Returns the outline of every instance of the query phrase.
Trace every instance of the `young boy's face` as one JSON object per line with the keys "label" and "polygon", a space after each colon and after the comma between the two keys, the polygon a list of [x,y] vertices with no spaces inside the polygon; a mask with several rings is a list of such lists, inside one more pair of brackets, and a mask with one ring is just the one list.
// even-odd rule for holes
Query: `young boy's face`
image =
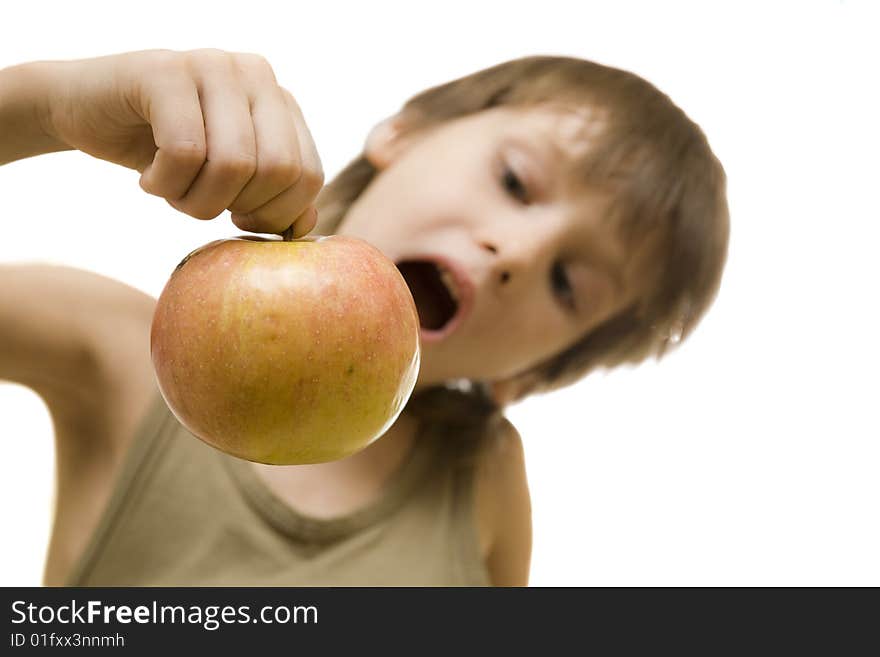
{"label": "young boy's face", "polygon": [[338,232],[368,240],[399,265],[412,289],[422,323],[422,360],[419,387],[461,378],[492,382],[503,381],[574,344],[583,335],[628,305],[640,293],[642,257],[626,250],[609,222],[603,222],[607,200],[600,194],[573,190],[562,177],[564,163],[581,148],[589,148],[590,117],[548,108],[517,109],[497,108],[445,123],[422,135],[398,134],[390,127],[375,130],[364,153],[381,171],[350,209]]}

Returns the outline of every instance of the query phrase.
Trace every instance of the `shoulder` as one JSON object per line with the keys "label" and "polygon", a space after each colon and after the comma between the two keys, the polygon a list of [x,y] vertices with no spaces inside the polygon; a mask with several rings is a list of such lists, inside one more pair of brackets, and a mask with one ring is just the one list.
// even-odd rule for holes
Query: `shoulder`
{"label": "shoulder", "polygon": [[522,586],[527,585],[531,551],[532,528],[531,523],[531,504],[527,478],[524,448],[520,434],[509,420],[502,416],[493,424],[478,453],[475,475],[475,511],[482,551],[493,585]]}

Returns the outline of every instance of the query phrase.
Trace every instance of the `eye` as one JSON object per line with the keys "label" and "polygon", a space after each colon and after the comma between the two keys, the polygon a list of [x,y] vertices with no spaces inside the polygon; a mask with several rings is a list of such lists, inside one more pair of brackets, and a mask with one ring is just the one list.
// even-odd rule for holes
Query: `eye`
{"label": "eye", "polygon": [[521,203],[526,204],[530,201],[528,191],[519,177],[509,166],[505,165],[503,169],[501,183],[506,192]]}
{"label": "eye", "polygon": [[574,292],[564,266],[559,261],[553,265],[551,272],[551,284],[554,294],[558,296],[564,305],[571,310],[575,310],[576,308]]}

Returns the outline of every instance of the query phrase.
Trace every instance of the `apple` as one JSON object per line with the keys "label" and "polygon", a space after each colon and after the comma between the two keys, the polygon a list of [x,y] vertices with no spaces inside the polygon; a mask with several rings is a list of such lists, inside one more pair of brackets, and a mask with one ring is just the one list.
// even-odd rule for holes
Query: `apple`
{"label": "apple", "polygon": [[376,248],[361,239],[337,235],[290,240],[244,237],[216,240],[192,252],[175,269],[157,301],[151,328],[151,355],[158,386],[171,412],[191,433],[212,446],[242,459],[269,464],[303,464],[336,460],[355,453],[382,435],[402,411],[416,383],[420,354],[420,326],[414,299],[396,266]]}

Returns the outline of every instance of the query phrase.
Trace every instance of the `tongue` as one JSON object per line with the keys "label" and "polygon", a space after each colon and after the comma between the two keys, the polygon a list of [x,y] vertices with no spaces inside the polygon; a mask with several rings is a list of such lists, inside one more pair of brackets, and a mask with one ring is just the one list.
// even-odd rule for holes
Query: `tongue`
{"label": "tongue", "polygon": [[415,302],[422,327],[431,330],[439,330],[454,316],[457,306],[447,290],[440,277],[440,272],[436,266],[428,262],[404,262],[397,265],[400,271],[409,287]]}

